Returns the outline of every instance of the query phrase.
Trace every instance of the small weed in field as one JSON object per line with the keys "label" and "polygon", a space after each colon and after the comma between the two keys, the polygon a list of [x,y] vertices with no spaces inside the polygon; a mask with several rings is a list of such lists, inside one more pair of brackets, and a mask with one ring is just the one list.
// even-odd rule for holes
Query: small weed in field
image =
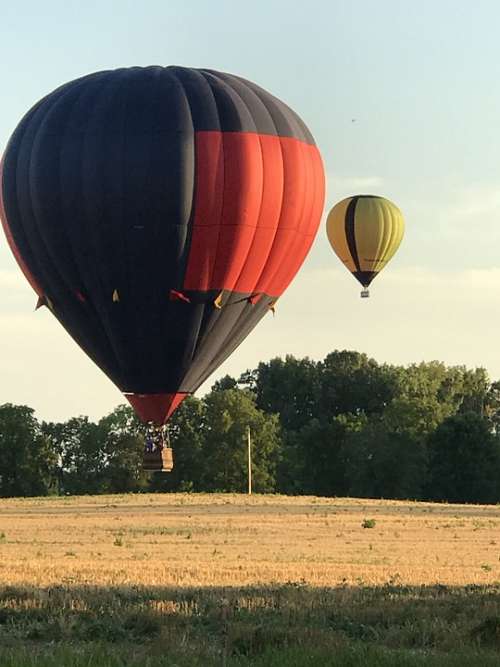
{"label": "small weed in field", "polygon": [[116,546],[120,546],[119,547],[123,546],[123,538],[120,536],[116,536],[116,537],[113,543],[115,547]]}
{"label": "small weed in field", "polygon": [[482,564],[481,567],[482,570],[486,572],[488,572],[492,571],[492,566],[488,564]]}
{"label": "small weed in field", "polygon": [[0,531],[0,543],[5,542],[6,540],[6,536],[4,532],[2,531]]}
{"label": "small weed in field", "polygon": [[374,528],[376,525],[376,520],[374,519],[364,519],[361,525],[362,525],[363,528]]}

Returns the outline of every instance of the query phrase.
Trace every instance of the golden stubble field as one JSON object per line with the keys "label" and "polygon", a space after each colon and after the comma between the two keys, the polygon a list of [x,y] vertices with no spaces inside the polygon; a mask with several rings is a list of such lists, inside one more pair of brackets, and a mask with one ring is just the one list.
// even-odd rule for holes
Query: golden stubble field
{"label": "golden stubble field", "polygon": [[399,584],[491,584],[500,580],[500,506],[472,506],[334,498],[188,494],[81,497],[46,499],[12,499],[0,501],[0,585],[49,586],[53,585],[140,586],[241,586],[295,582],[312,586]]}

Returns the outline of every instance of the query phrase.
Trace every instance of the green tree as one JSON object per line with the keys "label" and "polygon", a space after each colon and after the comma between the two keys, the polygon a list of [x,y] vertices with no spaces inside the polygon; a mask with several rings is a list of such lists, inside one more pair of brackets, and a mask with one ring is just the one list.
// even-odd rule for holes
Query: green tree
{"label": "green tree", "polygon": [[385,365],[381,366],[374,360],[361,353],[345,350],[332,352],[318,365],[321,387],[321,399],[317,406],[317,416],[321,418],[328,418],[350,414],[381,414],[393,399],[398,390],[398,371],[393,367]]}
{"label": "green tree", "polygon": [[500,381],[495,381],[489,387],[484,402],[484,415],[488,418],[495,433],[500,434]]}
{"label": "green tree", "polygon": [[487,373],[484,368],[478,368],[471,370],[460,367],[462,374],[462,391],[461,402],[459,411],[463,413],[468,412],[474,412],[480,416],[484,416],[486,411],[491,388],[490,381]]}
{"label": "green tree", "polygon": [[384,419],[390,430],[402,432],[407,431],[415,434],[426,435],[431,433],[447,418],[459,412],[474,410],[478,414],[482,414],[489,383],[486,373],[483,369],[468,370],[460,366],[448,367],[440,362],[433,362],[414,364],[398,370],[398,390],[393,400],[384,412]]}
{"label": "green tree", "polygon": [[148,476],[142,469],[142,462],[144,447],[144,428],[137,418],[130,406],[120,405],[111,413],[99,421],[98,428],[104,440],[104,450],[105,454],[101,474],[102,480],[100,489],[112,493],[120,493],[137,491],[146,489],[148,482]]}
{"label": "green tree", "polygon": [[202,480],[203,490],[212,491],[217,490],[235,492],[245,491],[247,482],[247,425],[251,430],[253,467],[252,465],[253,487],[256,492],[270,492],[276,489],[276,470],[281,448],[281,442],[279,421],[277,415],[267,414],[256,407],[256,399],[253,393],[247,390],[229,390],[212,392],[204,399],[205,407],[205,416],[202,430],[204,467]]}
{"label": "green tree", "polygon": [[106,429],[101,425],[95,424],[86,417],[73,418],[57,426],[53,424],[43,426],[46,434],[51,434],[53,445],[59,453],[61,470],[62,492],[75,494],[88,493],[99,493],[105,491],[104,476],[104,470],[107,462],[106,441]]}
{"label": "green tree", "polygon": [[443,421],[429,437],[429,474],[428,495],[431,499],[452,502],[495,503],[500,500],[500,446],[498,437],[493,434],[489,420],[475,413],[471,412],[452,416]]}
{"label": "green tree", "polygon": [[284,449],[283,460],[280,466],[280,491],[287,493],[301,493],[325,496],[334,496],[345,495],[346,491],[345,469],[342,454],[349,427],[346,420],[341,417],[335,417],[327,422],[314,418],[297,432],[288,433],[287,447]]}
{"label": "green tree", "polygon": [[220,379],[213,384],[211,391],[222,391],[230,389],[238,389],[238,381],[230,375],[226,375]]}
{"label": "green tree", "polygon": [[368,422],[360,430],[351,430],[345,439],[341,456],[344,468],[348,495],[363,497],[408,499],[418,499],[422,497],[427,473],[427,456],[425,439],[410,431],[390,431],[382,420]]}
{"label": "green tree", "polygon": [[44,495],[57,491],[57,454],[52,445],[50,439],[44,436],[31,408],[24,406],[8,404],[0,405],[0,495],[5,497],[12,496],[23,496]]}
{"label": "green tree", "polygon": [[304,426],[313,418],[317,416],[318,403],[320,387],[316,363],[307,358],[299,359],[287,354],[286,359],[276,358],[266,363],[260,363],[256,371],[247,371],[240,378],[238,383],[250,390],[256,395],[256,406],[268,414],[279,414],[282,426],[288,430],[297,430]]}

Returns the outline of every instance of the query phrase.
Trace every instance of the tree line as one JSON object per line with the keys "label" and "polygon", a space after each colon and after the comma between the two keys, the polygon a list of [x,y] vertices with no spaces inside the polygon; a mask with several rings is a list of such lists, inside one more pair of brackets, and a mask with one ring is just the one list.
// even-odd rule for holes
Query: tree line
{"label": "tree line", "polygon": [[239,492],[246,491],[246,431],[250,426],[253,452],[253,484],[255,492],[491,503],[500,502],[500,383],[489,380],[486,371],[434,362],[402,366],[381,364],[356,351],[334,351],[321,361],[291,357],[276,358],[242,374],[239,378],[227,376],[216,382],[209,393],[202,398],[188,397],[174,414],[169,427],[176,462],[173,473],[148,475],[141,470],[144,429],[129,407],[122,405],[96,423],[82,416],[61,423],[38,421],[30,407],[8,404],[0,406],[0,496],[158,491],[218,491]]}

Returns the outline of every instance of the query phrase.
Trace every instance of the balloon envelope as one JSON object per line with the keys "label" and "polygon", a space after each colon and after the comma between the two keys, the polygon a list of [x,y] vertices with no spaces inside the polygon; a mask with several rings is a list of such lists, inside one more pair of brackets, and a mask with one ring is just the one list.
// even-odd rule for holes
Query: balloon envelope
{"label": "balloon envelope", "polygon": [[147,67],[98,72],[63,85],[36,104],[21,121],[7,146],[0,173],[0,213],[7,238],[20,266],[38,296],[85,351],[123,392],[143,419],[163,423],[186,395],[193,392],[238,346],[287,287],[307,255],[319,225],[324,199],[324,174],[319,152],[307,127],[288,106],[258,86],[239,77],[214,71],[177,67]]}
{"label": "balloon envelope", "polygon": [[395,204],[382,197],[367,195],[357,195],[338,202],[331,210],[327,219],[327,235],[334,252],[362,285],[367,288],[396,252],[401,242],[404,232],[404,220],[401,212]]}

